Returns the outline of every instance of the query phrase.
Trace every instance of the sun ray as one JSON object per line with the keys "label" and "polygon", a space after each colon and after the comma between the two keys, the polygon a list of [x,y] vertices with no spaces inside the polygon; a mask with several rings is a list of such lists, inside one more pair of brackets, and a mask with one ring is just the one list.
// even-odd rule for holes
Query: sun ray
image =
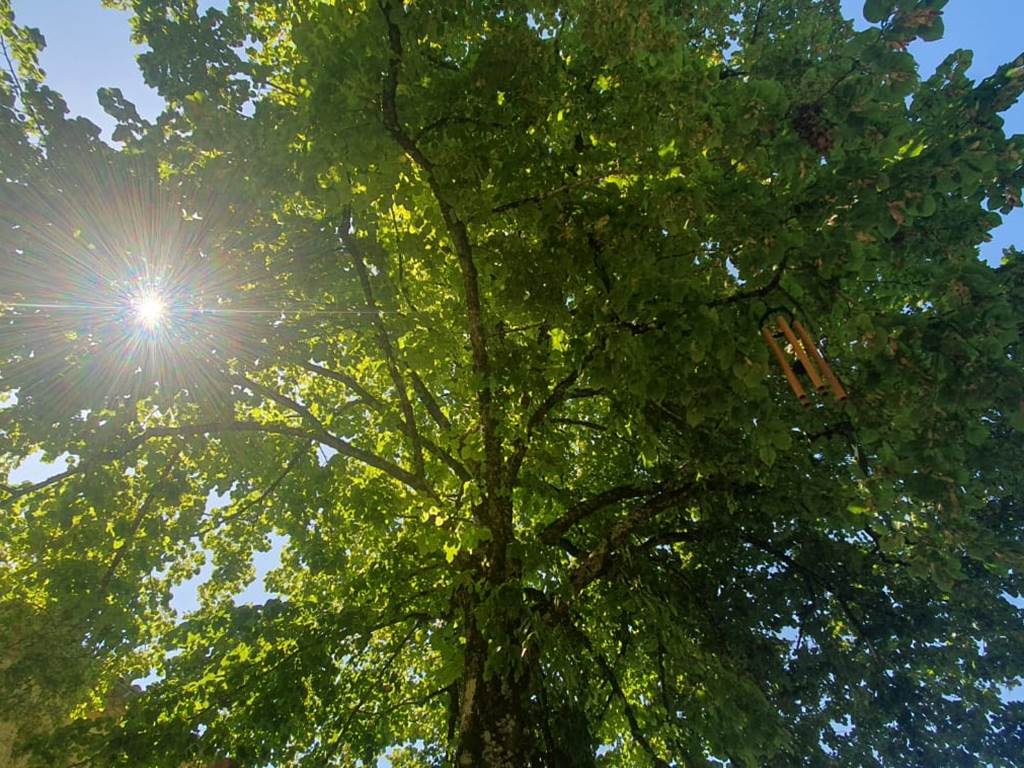
{"label": "sun ray", "polygon": [[133,304],[136,320],[148,329],[153,330],[159,327],[164,317],[166,309],[163,299],[156,292],[147,292],[136,299]]}

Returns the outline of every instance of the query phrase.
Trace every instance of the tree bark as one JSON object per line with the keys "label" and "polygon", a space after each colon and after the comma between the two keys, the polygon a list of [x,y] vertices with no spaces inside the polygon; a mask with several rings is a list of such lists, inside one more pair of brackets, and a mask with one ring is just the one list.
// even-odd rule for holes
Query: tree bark
{"label": "tree bark", "polygon": [[506,667],[488,674],[487,663],[490,648],[487,640],[477,625],[474,615],[477,601],[466,601],[467,641],[456,738],[455,765],[459,768],[521,768],[535,764],[535,748],[526,711],[528,706],[528,680],[516,679],[515,670]]}
{"label": "tree bark", "polygon": [[518,612],[505,610],[501,616],[493,616],[484,627],[480,609],[490,596],[504,590],[521,589],[521,574],[518,563],[508,557],[509,547],[514,541],[511,500],[507,498],[492,498],[484,501],[476,515],[487,523],[492,535],[483,560],[475,562],[473,587],[463,590],[460,602],[465,639],[464,668],[459,701],[454,765],[458,768],[476,767],[519,768],[535,765],[536,746],[530,720],[530,665],[532,661],[528,654],[513,652],[519,642],[521,617]]}

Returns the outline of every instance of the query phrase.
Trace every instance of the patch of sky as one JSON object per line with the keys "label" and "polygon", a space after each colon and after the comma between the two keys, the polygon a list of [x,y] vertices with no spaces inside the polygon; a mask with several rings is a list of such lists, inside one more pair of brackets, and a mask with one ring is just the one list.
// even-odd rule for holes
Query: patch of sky
{"label": "patch of sky", "polygon": [[7,484],[14,486],[26,482],[38,482],[64,471],[69,467],[72,456],[66,452],[47,460],[42,450],[37,450],[21,461],[8,475]]}
{"label": "patch of sky", "polygon": [[[47,82],[64,97],[71,114],[84,117],[98,126],[108,141],[116,123],[99,105],[97,90],[102,87],[119,88],[127,100],[133,103],[142,118],[152,120],[164,109],[164,101],[155,90],[146,84],[135,61],[137,56],[147,51],[148,47],[131,43],[130,13],[103,7],[98,0],[12,0],[16,23],[40,29],[47,43],[40,56],[40,64],[47,76]],[[212,8],[226,12],[229,0],[208,0],[197,5],[200,13]]]}
{"label": "patch of sky", "polygon": [[318,464],[322,467],[327,465],[331,458],[338,453],[336,449],[330,446],[322,444],[318,444],[317,458]]}
{"label": "patch of sky", "polygon": [[276,595],[267,588],[266,577],[270,572],[280,567],[282,554],[289,541],[289,537],[275,533],[270,535],[270,547],[267,551],[254,553],[252,560],[255,571],[254,579],[241,591],[232,598],[235,605],[252,604],[262,604]]}
{"label": "patch of sky", "polygon": [[180,618],[199,609],[198,589],[211,578],[213,571],[213,565],[208,551],[203,549],[203,564],[195,575],[176,585],[171,590],[170,607]]}
{"label": "patch of sky", "polygon": [[[1024,679],[1019,678],[1015,683],[1002,689],[1001,694],[1004,701],[1011,702],[1024,702]],[[1002,598],[1018,609],[1024,610],[1024,595],[1014,595],[1004,592]]]}
{"label": "patch of sky", "polygon": [[747,281],[741,278],[739,270],[733,262],[732,259],[727,257],[725,263],[728,274],[734,279],[737,284],[741,286],[745,284]]}
{"label": "patch of sky", "polygon": [[846,716],[843,721],[834,720],[830,721],[829,725],[834,733],[839,736],[848,736],[853,730],[853,725],[849,716]]}
{"label": "patch of sky", "polygon": [[47,44],[40,56],[40,64],[46,73],[49,84],[63,95],[72,114],[84,116],[101,128],[108,138],[115,124],[99,105],[96,92],[99,87],[119,87],[127,99],[135,104],[141,116],[152,119],[163,110],[163,101],[153,89],[146,85],[133,59],[146,48],[131,43],[129,17],[126,12],[102,8],[98,2],[58,0],[12,0],[17,23],[41,29]]}
{"label": "patch of sky", "polygon": [[[269,536],[270,544],[268,550],[253,552],[252,563],[255,572],[252,580],[232,598],[235,605],[250,604],[262,604],[276,595],[267,589],[266,576],[281,565],[281,555],[289,540],[287,536],[274,533]],[[213,569],[211,553],[203,549],[203,565],[195,575],[172,588],[170,606],[179,617],[183,617],[199,608],[199,589],[212,577]],[[229,492],[221,493],[211,491],[207,499],[206,508],[207,513],[228,506],[231,500]]]}

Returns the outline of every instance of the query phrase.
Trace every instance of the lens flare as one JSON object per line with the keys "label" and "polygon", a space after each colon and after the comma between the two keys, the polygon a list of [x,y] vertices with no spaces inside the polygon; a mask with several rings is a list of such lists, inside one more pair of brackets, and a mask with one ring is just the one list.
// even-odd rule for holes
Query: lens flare
{"label": "lens flare", "polygon": [[134,309],[136,320],[141,324],[148,329],[155,329],[160,325],[165,313],[165,304],[159,295],[153,293],[149,293],[141,296],[133,302]]}

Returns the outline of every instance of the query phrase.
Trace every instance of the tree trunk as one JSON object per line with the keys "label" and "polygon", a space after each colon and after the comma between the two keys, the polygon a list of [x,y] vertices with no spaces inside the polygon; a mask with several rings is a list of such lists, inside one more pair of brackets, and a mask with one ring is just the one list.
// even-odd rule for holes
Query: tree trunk
{"label": "tree trunk", "polygon": [[488,643],[470,618],[460,702],[455,765],[459,768],[521,768],[535,764],[533,758],[535,749],[526,713],[528,692],[525,680],[515,680],[513,669],[501,669],[485,677],[485,669],[488,656]]}
{"label": "tree trunk", "polygon": [[[524,768],[535,764],[536,747],[529,717],[529,676],[518,662],[531,663],[513,651],[518,633],[518,618],[512,615],[491,618],[486,629],[480,625],[479,608],[487,597],[503,589],[519,587],[520,573],[508,557],[508,548],[512,539],[512,506],[507,499],[493,505],[488,524],[493,537],[484,560],[475,565],[476,588],[463,590],[460,602],[466,642],[456,729],[455,764],[458,768]],[[502,660],[487,666],[492,654],[500,651]]]}

